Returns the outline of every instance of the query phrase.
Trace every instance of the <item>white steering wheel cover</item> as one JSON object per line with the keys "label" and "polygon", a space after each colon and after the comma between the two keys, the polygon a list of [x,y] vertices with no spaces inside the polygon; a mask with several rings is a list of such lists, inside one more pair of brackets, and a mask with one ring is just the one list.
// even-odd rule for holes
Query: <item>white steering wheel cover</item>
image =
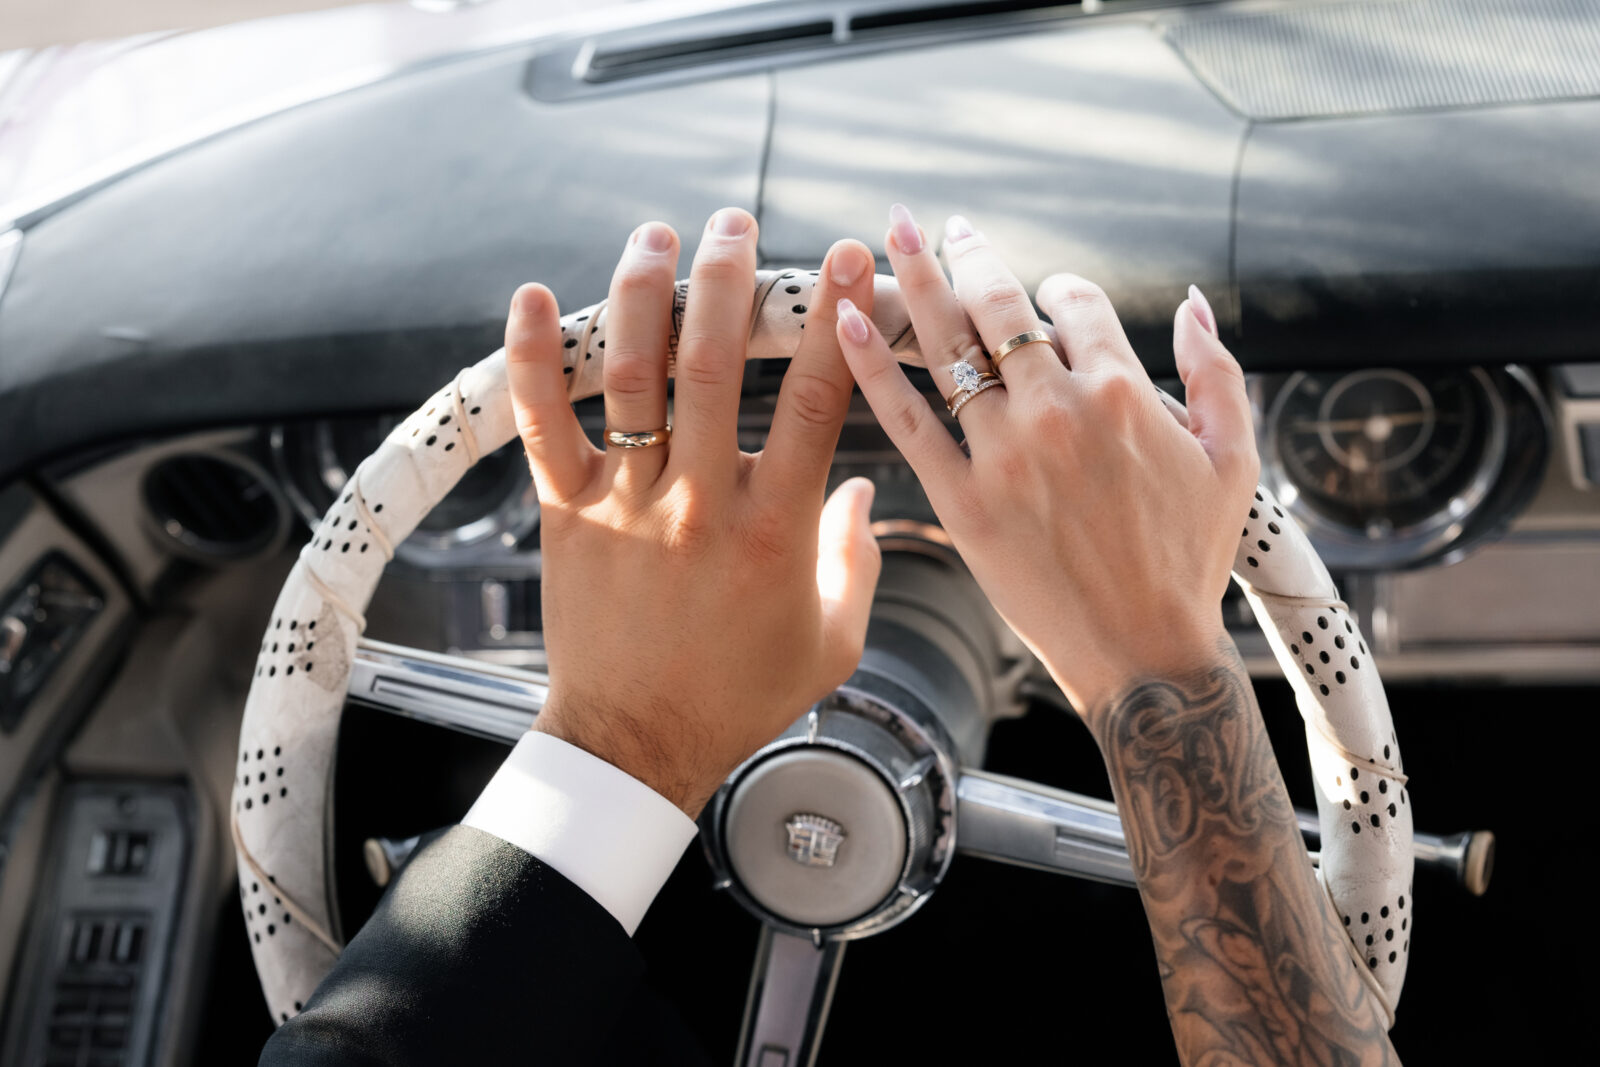
{"label": "white steering wheel cover", "polygon": [[1234,572],[1295,694],[1305,725],[1320,825],[1320,876],[1346,928],[1359,969],[1384,1009],[1391,1027],[1407,968],[1412,913],[1413,823],[1398,744],[1386,695],[1357,620],[1339,598],[1330,575],[1303,532],[1267,489],[1259,487],[1236,554]]}
{"label": "white steering wheel cover", "polygon": [[[332,885],[332,782],[338,727],[363,614],[392,552],[479,458],[516,436],[502,350],[466,370],[398,426],[356,471],[291,570],[268,623],[243,718],[232,811],[242,899],[255,962],[275,1022],[296,1014],[334,962],[341,946]],[[1340,603],[1327,571],[1299,529],[1262,489],[1234,568],[1297,695],[1318,790],[1323,880],[1348,929],[1359,967],[1392,1020],[1405,972],[1409,937],[1412,825],[1387,700],[1354,621]],[[758,271],[750,348],[764,357],[792,357],[800,341],[816,271]],[[600,304],[563,317],[564,354],[573,401],[601,393],[606,307]],[[921,356],[894,278],[878,276],[873,318],[902,362],[921,366]],[[1341,633],[1360,665],[1340,667],[1333,641]],[[688,283],[679,282],[674,313],[675,340]]]}

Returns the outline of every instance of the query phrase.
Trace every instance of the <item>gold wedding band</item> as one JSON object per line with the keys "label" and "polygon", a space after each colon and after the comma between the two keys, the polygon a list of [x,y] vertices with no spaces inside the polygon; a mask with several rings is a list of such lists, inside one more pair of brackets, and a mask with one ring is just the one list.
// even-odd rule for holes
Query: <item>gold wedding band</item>
{"label": "gold wedding band", "polygon": [[1038,330],[1031,330],[1017,335],[1007,340],[996,349],[991,357],[992,364],[998,371],[1004,358],[1016,350],[1029,344],[1042,343],[1053,346],[1050,336],[1046,332]]}
{"label": "gold wedding band", "polygon": [[626,449],[648,448],[667,444],[671,434],[671,427],[667,426],[656,430],[632,432],[607,430],[605,437],[608,445]]}

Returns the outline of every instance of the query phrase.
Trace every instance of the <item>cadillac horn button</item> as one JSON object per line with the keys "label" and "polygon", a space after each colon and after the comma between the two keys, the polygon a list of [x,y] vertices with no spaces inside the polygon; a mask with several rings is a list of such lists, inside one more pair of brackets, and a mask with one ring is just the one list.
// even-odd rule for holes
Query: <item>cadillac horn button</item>
{"label": "cadillac horn button", "polygon": [[785,823],[788,837],[787,854],[795,862],[803,866],[830,868],[834,866],[839,848],[846,834],[842,826],[836,822],[820,815],[805,813],[795,813]]}

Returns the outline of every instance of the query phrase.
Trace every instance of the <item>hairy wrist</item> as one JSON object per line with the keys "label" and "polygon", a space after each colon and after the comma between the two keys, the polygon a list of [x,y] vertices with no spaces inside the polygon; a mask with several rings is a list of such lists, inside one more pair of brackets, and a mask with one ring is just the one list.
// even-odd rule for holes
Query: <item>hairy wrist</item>
{"label": "hairy wrist", "polygon": [[659,715],[643,717],[618,709],[587,704],[580,708],[565,700],[550,701],[541,712],[532,727],[575,746],[609,763],[651,788],[694,820],[721,783],[724,774],[704,765],[691,738],[667,736],[672,733],[684,734],[681,718]]}

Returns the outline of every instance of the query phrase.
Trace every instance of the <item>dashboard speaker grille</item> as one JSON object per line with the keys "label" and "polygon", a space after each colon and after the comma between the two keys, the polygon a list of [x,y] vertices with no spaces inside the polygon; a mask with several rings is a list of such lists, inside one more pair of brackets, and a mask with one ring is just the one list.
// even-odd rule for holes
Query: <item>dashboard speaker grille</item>
{"label": "dashboard speaker grille", "polygon": [[277,496],[258,475],[237,462],[211,455],[187,454],[163,460],[147,473],[143,488],[146,504],[159,530],[192,554],[221,558],[237,558],[258,552],[274,540],[284,516]]}
{"label": "dashboard speaker grille", "polygon": [[1249,117],[1264,120],[1363,115],[1569,99],[1600,95],[1600,0],[1365,0],[1357,2],[1175,19],[1164,28],[1170,42],[1226,102]]}

